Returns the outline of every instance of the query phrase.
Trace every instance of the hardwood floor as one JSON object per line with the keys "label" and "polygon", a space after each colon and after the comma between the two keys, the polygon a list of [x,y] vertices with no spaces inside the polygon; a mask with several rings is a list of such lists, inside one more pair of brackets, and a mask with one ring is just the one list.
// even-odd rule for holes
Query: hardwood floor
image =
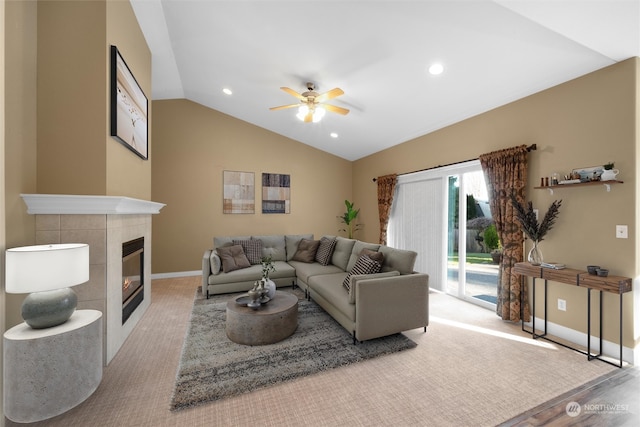
{"label": "hardwood floor", "polygon": [[617,371],[583,385],[514,418],[500,425],[503,426],[515,426],[519,427],[534,426],[567,426],[571,425],[582,426],[640,426],[640,367],[629,367]]}

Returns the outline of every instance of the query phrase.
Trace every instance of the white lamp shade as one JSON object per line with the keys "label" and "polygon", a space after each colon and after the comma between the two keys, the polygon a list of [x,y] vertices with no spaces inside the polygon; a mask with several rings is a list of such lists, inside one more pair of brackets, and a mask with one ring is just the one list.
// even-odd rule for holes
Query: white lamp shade
{"label": "white lamp shade", "polygon": [[6,250],[6,272],[5,279],[7,293],[28,293],[54,290],[73,286],[89,281],[89,245],[73,243],[71,244],[59,244],[18,247]]}

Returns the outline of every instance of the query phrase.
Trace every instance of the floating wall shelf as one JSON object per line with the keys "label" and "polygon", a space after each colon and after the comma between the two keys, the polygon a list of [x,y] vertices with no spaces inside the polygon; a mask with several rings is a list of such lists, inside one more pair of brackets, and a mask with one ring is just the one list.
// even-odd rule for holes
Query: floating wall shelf
{"label": "floating wall shelf", "polygon": [[589,186],[600,185],[604,185],[607,192],[610,192],[611,186],[613,184],[622,184],[624,181],[614,180],[609,181],[595,181],[585,182],[570,184],[563,184],[548,186],[538,186],[533,189],[544,189],[549,190],[550,194],[554,194],[554,189],[563,188]]}

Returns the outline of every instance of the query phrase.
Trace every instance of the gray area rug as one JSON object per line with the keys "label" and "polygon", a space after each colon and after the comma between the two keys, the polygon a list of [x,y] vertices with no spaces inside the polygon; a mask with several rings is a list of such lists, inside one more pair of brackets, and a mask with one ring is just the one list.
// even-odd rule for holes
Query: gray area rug
{"label": "gray area rug", "polygon": [[225,334],[226,302],[220,302],[220,298],[206,300],[198,289],[185,339],[170,408],[175,411],[249,392],[275,384],[383,355],[416,347],[416,343],[401,334],[397,334],[360,343],[354,345],[350,334],[313,301],[299,300],[298,327],[293,335],[279,343],[261,346],[248,346],[232,343]]}

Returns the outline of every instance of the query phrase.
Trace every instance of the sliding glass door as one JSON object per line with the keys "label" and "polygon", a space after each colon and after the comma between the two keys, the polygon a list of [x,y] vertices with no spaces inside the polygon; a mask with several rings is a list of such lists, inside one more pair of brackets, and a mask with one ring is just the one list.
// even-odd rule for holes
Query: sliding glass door
{"label": "sliding glass door", "polygon": [[430,287],[491,309],[495,306],[498,268],[490,253],[500,247],[489,209],[484,177],[478,160],[401,176],[398,180],[397,191],[393,204],[388,230],[388,241],[391,246],[414,250],[418,253],[416,270],[430,274]]}

